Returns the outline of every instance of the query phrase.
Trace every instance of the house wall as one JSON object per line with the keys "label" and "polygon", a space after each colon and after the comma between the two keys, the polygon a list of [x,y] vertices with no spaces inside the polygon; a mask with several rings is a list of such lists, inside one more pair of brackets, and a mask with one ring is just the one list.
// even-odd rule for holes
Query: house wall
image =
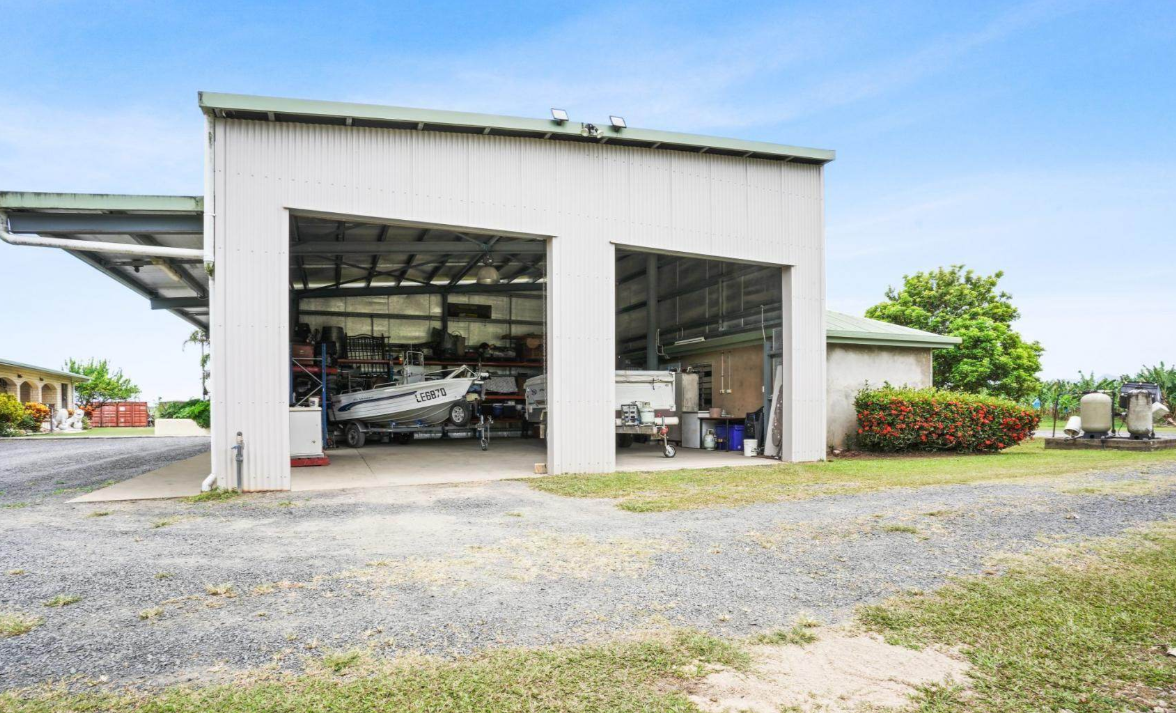
{"label": "house wall", "polygon": [[831,447],[845,448],[856,434],[857,424],[854,400],[857,393],[867,384],[880,387],[885,381],[895,386],[927,387],[932,385],[932,370],[931,349],[925,348],[870,346],[833,343],[827,347],[827,441]]}
{"label": "house wall", "polygon": [[[73,380],[50,372],[22,367],[16,367],[0,364],[0,393],[6,393],[22,401],[40,402],[55,408],[62,405],[63,391],[67,403],[72,406],[74,394]],[[28,399],[21,397],[21,385],[28,383]]]}
{"label": "house wall", "polygon": [[212,120],[207,170],[213,196],[206,203],[206,241],[216,261],[211,300],[212,371],[219,380],[213,396],[213,467],[224,486],[233,472],[231,445],[238,430],[246,441],[245,488],[251,490],[289,488],[288,401],[288,215],[293,210],[548,237],[549,472],[601,472],[615,469],[612,387],[615,346],[615,245],[779,265],[789,369],[787,374],[790,414],[785,453],[790,460],[820,460],[825,454],[824,240],[822,167],[814,165],[584,143],[434,132],[219,119]]}

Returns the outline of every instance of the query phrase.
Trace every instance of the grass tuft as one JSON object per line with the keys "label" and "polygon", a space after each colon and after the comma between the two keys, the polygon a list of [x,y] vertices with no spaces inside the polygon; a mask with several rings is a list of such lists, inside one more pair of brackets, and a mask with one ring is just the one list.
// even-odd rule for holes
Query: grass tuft
{"label": "grass tuft", "polygon": [[154,521],[151,525],[151,529],[158,529],[170,526],[175,524],[176,520],[172,518],[165,518],[158,520]]}
{"label": "grass tuft", "polygon": [[[8,611],[0,611],[0,638],[8,638],[23,635],[43,624],[43,618],[18,612]],[[4,698],[0,698],[1,704]]]}
{"label": "grass tuft", "polygon": [[790,629],[782,629],[757,635],[751,639],[751,643],[763,645],[792,645],[801,646],[815,642],[819,637],[812,631],[810,626],[797,624]]}
{"label": "grass tuft", "polygon": [[26,574],[26,570],[22,568],[17,568],[8,570],[7,569],[7,574],[11,576],[18,576]]}
{"label": "grass tuft", "polygon": [[205,593],[211,596],[220,596],[228,598],[233,598],[237,596],[235,588],[232,583],[223,583],[221,584],[209,584],[205,585]]}
{"label": "grass tuft", "polygon": [[918,534],[918,530],[916,526],[905,524],[898,524],[893,523],[882,525],[881,528],[884,532],[897,533]]}
{"label": "grass tuft", "polygon": [[203,492],[197,495],[185,497],[184,500],[189,503],[221,502],[231,500],[239,497],[243,494],[234,489],[214,489],[209,491]]}
{"label": "grass tuft", "polygon": [[97,518],[106,517],[111,515],[113,511],[104,510],[102,511],[95,511],[90,513],[85,517],[93,518]]}
{"label": "grass tuft", "polygon": [[140,620],[149,620],[154,619],[160,616],[164,613],[164,608],[157,606],[141,610],[137,613]]}
{"label": "grass tuft", "polygon": [[154,574],[154,579],[159,580],[164,580],[172,578],[174,575],[169,572],[165,572],[161,571]]}
{"label": "grass tuft", "polygon": [[356,650],[351,651],[329,652],[324,654],[320,662],[323,667],[332,673],[339,674],[361,662],[363,658],[363,653]]}
{"label": "grass tuft", "polygon": [[82,597],[75,595],[70,595],[60,594],[42,603],[44,607],[61,608],[72,604],[81,601]]}

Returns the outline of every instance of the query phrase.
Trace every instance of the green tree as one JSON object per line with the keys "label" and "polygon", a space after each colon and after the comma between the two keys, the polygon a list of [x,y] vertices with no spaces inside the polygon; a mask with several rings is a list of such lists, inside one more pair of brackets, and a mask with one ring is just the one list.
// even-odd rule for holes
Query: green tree
{"label": "green tree", "polygon": [[905,275],[902,289],[888,288],[885,301],[867,309],[866,317],[944,335],[959,337],[963,342],[952,350],[936,350],[933,354],[934,384],[938,387],[977,393],[999,395],[1022,401],[1037,392],[1040,385],[1036,377],[1040,369],[1040,356],[1044,350],[1038,342],[1026,342],[1010,325],[1020,317],[1010,294],[997,288],[1003,273],[999,271],[990,276],[979,275],[961,265]]}
{"label": "green tree", "polygon": [[107,360],[90,359],[85,362],[69,358],[63,367],[64,370],[90,377],[88,381],[78,383],[75,387],[76,402],[80,405],[99,405],[113,401],[123,401],[136,397],[140,392],[140,388],[131,382],[129,378],[124,376],[121,369],[112,371]]}

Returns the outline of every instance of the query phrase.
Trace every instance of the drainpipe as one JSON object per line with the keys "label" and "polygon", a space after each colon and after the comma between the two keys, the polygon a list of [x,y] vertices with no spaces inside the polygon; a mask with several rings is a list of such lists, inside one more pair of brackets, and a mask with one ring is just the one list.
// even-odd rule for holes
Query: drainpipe
{"label": "drainpipe", "polygon": [[17,235],[10,232],[8,215],[0,210],[0,239],[11,245],[58,248],[73,250],[133,255],[163,258],[204,259],[203,249],[176,248],[172,247],[144,245],[42,237],[38,235]]}
{"label": "drainpipe", "polygon": [[239,493],[243,492],[243,479],[242,474],[244,457],[243,454],[245,445],[243,439],[242,432],[238,431],[236,435],[236,443],[232,448],[235,452],[236,474],[236,489]]}

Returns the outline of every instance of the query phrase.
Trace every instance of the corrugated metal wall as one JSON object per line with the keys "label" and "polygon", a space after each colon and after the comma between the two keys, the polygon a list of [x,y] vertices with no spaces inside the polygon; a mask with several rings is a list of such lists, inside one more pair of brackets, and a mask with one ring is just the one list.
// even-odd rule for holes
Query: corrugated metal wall
{"label": "corrugated metal wall", "polygon": [[553,237],[548,243],[548,365],[551,411],[548,467],[550,472],[600,472],[614,469],[612,405],[614,349],[615,245],[792,266],[784,294],[793,330],[793,459],[817,460],[824,456],[824,260],[822,169],[818,166],[616,146],[490,136],[217,119],[214,123],[217,143],[208,169],[213,173],[216,270],[213,301],[215,469],[226,484],[232,472],[232,436],[240,429],[247,443],[247,489],[288,488],[287,378],[288,310],[288,210],[303,210]]}

